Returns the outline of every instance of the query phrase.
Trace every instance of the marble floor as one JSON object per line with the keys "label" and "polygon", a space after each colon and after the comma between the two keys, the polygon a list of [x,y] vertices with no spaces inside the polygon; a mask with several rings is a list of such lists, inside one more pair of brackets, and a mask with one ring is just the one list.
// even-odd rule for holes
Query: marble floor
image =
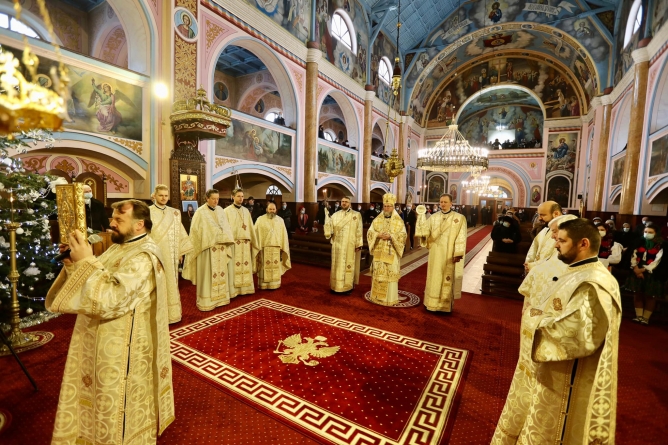
{"label": "marble floor", "polygon": [[475,294],[481,294],[481,288],[483,271],[483,267],[486,261],[488,254],[491,250],[494,242],[490,239],[467,265],[464,270],[464,276],[462,286],[462,291],[465,292]]}

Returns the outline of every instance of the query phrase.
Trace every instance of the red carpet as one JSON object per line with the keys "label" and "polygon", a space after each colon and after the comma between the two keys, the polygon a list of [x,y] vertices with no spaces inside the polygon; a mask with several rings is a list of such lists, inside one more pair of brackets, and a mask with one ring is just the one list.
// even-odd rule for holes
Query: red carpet
{"label": "red carpet", "polygon": [[[455,412],[450,438],[441,443],[481,445],[489,443],[506,398],[518,354],[521,301],[466,294],[457,302],[451,316],[428,313],[421,304],[413,308],[392,309],[367,302],[362,296],[370,289],[370,278],[362,276],[360,286],[348,297],[331,295],[328,288],[329,270],[295,264],[285,277],[280,290],[258,292],[254,295],[235,298],[230,305],[208,313],[199,312],[195,306],[195,288],[185,281],[181,283],[184,317],[174,330],[206,318],[231,311],[262,298],[425,341],[472,351],[460,401]],[[313,439],[222,391],[178,366],[174,366],[176,419],[159,440],[160,444],[292,445],[316,443]],[[664,325],[643,326],[631,323],[629,312],[622,323],[620,335],[620,356],[618,380],[618,404],[617,443],[627,445],[664,444],[668,433],[668,356],[664,351],[668,340],[668,328]],[[0,407],[11,412],[14,420],[8,430],[0,435],[2,445],[49,444],[66,356],[75,316],[63,316],[30,329],[54,332],[55,338],[43,347],[22,353],[21,357],[41,389],[35,393],[12,357],[0,357],[0,373],[3,385],[0,395]],[[401,288],[422,296],[426,274],[426,264],[401,279]],[[342,383],[327,381],[322,384],[328,388]]]}
{"label": "red carpet", "polygon": [[[438,443],[443,435],[459,386],[468,352],[411,338],[267,300],[261,299],[172,332],[172,354],[177,363],[232,395],[322,441],[338,444],[367,443],[389,444],[420,443]],[[283,363],[276,352],[279,342],[299,334],[299,343],[306,339],[319,341],[331,348],[329,357],[303,357],[313,367],[301,363]],[[279,349],[295,345],[288,342]]]}

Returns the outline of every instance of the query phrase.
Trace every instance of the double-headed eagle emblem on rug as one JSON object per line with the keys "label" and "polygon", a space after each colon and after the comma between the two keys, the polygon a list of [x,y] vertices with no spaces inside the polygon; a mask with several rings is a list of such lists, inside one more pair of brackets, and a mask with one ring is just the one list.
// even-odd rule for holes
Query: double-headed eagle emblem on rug
{"label": "double-headed eagle emblem on rug", "polygon": [[[299,364],[300,362],[308,366],[316,366],[320,362],[310,358],[324,358],[329,357],[337,353],[341,347],[337,346],[330,346],[326,343],[327,339],[321,336],[317,336],[313,338],[306,337],[302,340],[301,334],[295,334],[288,337],[284,340],[279,340],[277,347],[274,353],[278,354],[281,361],[287,364]],[[286,348],[281,351],[281,345]]]}

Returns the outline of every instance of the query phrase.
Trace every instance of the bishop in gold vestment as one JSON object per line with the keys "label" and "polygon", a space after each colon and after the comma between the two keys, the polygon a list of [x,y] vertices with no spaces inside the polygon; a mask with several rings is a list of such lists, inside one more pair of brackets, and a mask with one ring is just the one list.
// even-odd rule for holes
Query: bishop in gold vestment
{"label": "bishop in gold vestment", "polygon": [[231,246],[231,260],[228,267],[230,299],[240,295],[253,294],[255,291],[253,279],[253,275],[256,271],[255,262],[254,260],[258,252],[256,235],[251,214],[248,209],[243,206],[243,201],[244,195],[242,189],[234,189],[232,196],[234,200],[233,204],[224,209],[232,231],[234,242]]}
{"label": "bishop in gold vestment", "polygon": [[464,258],[466,250],[467,224],[464,216],[451,210],[452,198],[449,194],[442,194],[440,200],[440,211],[433,214],[426,220],[425,216],[426,210],[424,206],[417,206],[418,219],[416,225],[416,236],[420,238],[420,245],[429,249],[427,280],[425,288],[424,305],[428,310],[437,311],[452,312],[453,306],[453,300],[461,298],[461,290],[463,278]]}
{"label": "bishop in gold vestment", "polygon": [[557,247],[560,259],[569,265],[568,269],[541,294],[531,297],[531,305],[524,310],[520,328],[520,355],[508,396],[491,443],[495,444],[590,444],[613,445],[615,440],[618,334],[621,317],[620,295],[617,282],[597,258],[600,240],[596,227],[589,220],[577,219],[560,223]]}
{"label": "bishop in gold vestment", "polygon": [[[159,297],[166,293],[166,278],[157,244],[147,234],[151,224],[149,207],[141,201],[127,200],[115,204],[111,225],[113,245],[97,259],[79,231],[70,236],[71,260],[65,260],[65,266],[47,294],[45,307],[52,312],[78,314],[69,348],[58,405],[52,441],[53,445],[97,444],[156,444],[156,439],[174,419],[174,408],[168,322],[167,299]],[[61,245],[61,251],[68,247]]]}
{"label": "bishop in gold vestment", "polygon": [[346,197],[341,200],[341,209],[331,216],[325,211],[325,222],[323,229],[326,238],[330,239],[332,246],[330,282],[330,287],[332,291],[341,293],[350,292],[359,281],[360,253],[363,243],[363,235],[362,218],[360,213],[351,209],[350,198]]}
{"label": "bishop in gold vestment", "polygon": [[258,286],[262,289],[278,289],[281,284],[281,277],[285,272],[291,268],[288,235],[284,220],[276,215],[276,206],[273,202],[267,203],[267,214],[260,216],[256,221],[255,226],[258,241],[257,264]]}
{"label": "bishop in gold vestment", "polygon": [[386,193],[383,198],[383,213],[374,219],[367,233],[369,251],[373,255],[371,299],[375,303],[388,306],[392,306],[398,303],[398,283],[400,276],[401,259],[405,246],[407,233],[404,222],[394,209],[396,198],[392,193]]}
{"label": "bishop in gold vestment", "polygon": [[207,203],[196,211],[193,217],[190,230],[190,236],[193,247],[193,252],[187,255],[183,270],[183,278],[191,281],[197,288],[197,308],[202,311],[210,311],[217,307],[229,304],[230,300],[228,263],[230,262],[231,251],[230,247],[234,240],[226,214],[222,208],[218,206],[219,193],[214,188],[206,191]]}
{"label": "bishop in gold vestment", "polygon": [[169,198],[169,191],[167,186],[158,184],[155,189],[154,194],[155,203],[150,208],[152,225],[151,236],[160,248],[164,262],[165,273],[168,278],[167,283],[167,294],[169,319],[169,323],[175,323],[180,321],[182,317],[182,311],[180,295],[178,285],[178,266],[180,258],[194,249],[181,220],[181,213],[176,209],[166,206]]}

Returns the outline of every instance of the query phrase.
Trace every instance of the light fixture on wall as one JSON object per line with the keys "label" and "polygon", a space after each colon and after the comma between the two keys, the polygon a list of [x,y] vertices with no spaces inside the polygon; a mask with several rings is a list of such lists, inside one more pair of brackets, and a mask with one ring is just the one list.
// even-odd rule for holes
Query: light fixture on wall
{"label": "light fixture on wall", "polygon": [[[69,78],[67,69],[63,63],[59,46],[54,42],[56,41],[52,23],[44,0],[37,0],[40,13],[51,38],[58,64],[52,67],[49,74],[53,85],[53,89],[43,86],[39,83],[37,70],[39,63],[39,58],[31,51],[27,36],[23,36],[24,48],[21,62],[29,75],[30,81],[25,78],[21,71],[20,62],[11,51],[0,50],[0,136],[24,131],[39,130],[55,131],[61,128],[63,120],[67,118],[66,100],[69,96],[68,88]],[[20,0],[14,0],[14,8],[16,12],[16,20],[20,20],[22,10]]]}
{"label": "light fixture on wall", "polygon": [[425,148],[418,150],[417,168],[430,171],[449,172],[470,172],[473,177],[478,176],[489,167],[488,152],[485,148],[472,147],[466,139],[458,130],[458,126],[454,124],[449,126],[442,138],[436,143],[434,147]]}

